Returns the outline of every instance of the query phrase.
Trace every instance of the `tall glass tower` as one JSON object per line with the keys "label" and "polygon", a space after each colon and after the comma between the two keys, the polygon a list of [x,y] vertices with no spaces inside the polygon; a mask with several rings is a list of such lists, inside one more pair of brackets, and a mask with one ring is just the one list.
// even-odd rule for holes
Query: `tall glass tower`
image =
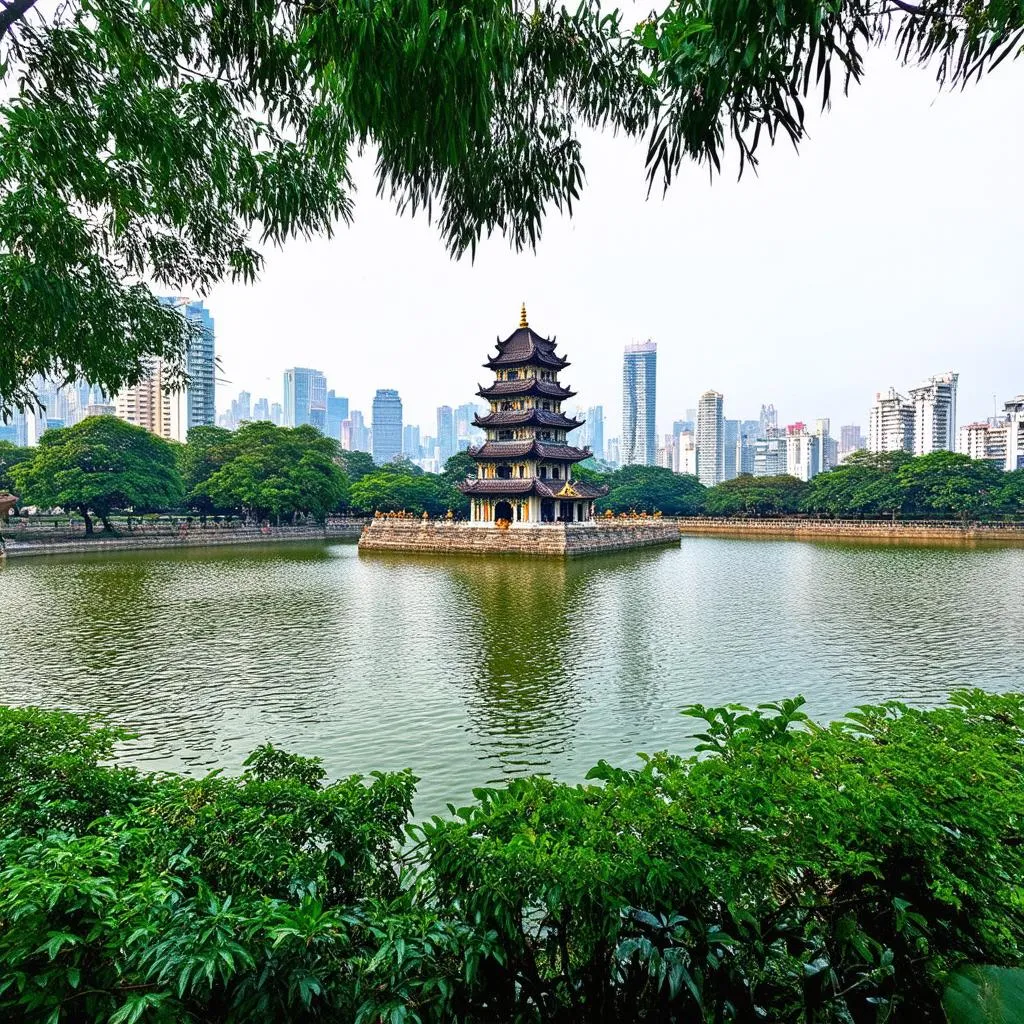
{"label": "tall glass tower", "polygon": [[623,428],[621,442],[622,465],[634,464],[655,465],[657,442],[656,435],[656,343],[649,341],[627,345],[624,352],[623,373]]}
{"label": "tall glass tower", "polygon": [[202,301],[194,301],[186,297],[162,296],[159,301],[164,305],[176,308],[189,320],[198,325],[200,329],[198,337],[194,338],[187,349],[185,366],[187,382],[183,395],[179,394],[174,404],[180,410],[182,422],[169,435],[183,441],[189,429],[195,426],[214,424],[216,419],[215,384],[215,329],[214,320]]}
{"label": "tall glass tower", "polygon": [[327,395],[326,378],[321,371],[309,368],[296,367],[284,370],[284,408],[283,425],[287,427],[295,427],[309,424],[326,433],[327,428]]}
{"label": "tall glass tower", "polygon": [[373,400],[372,411],[372,455],[374,462],[380,465],[394,460],[402,454],[403,427],[402,416],[402,402],[396,389],[378,389]]}

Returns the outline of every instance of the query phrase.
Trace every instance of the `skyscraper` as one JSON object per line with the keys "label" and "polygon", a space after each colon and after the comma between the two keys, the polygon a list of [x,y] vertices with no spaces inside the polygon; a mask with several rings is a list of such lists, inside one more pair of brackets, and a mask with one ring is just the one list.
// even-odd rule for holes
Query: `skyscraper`
{"label": "skyscraper", "polygon": [[656,344],[649,341],[627,345],[624,352],[623,373],[623,429],[621,443],[621,456],[624,465],[635,464],[654,465],[657,447],[656,430]]}
{"label": "skyscraper", "polygon": [[913,454],[917,456],[941,450],[954,451],[956,446],[956,397],[958,374],[948,372],[931,376],[924,384],[910,390],[909,397],[914,406],[914,429]]}
{"label": "skyscraper", "polygon": [[709,390],[700,397],[697,413],[696,453],[697,457],[697,475],[701,483],[709,487],[722,482],[725,477],[725,433],[723,413],[723,396],[719,393]]}
{"label": "skyscraper", "polygon": [[760,410],[758,438],[767,438],[772,436],[769,432],[778,428],[778,416],[774,404],[763,405]]}
{"label": "skyscraper", "polygon": [[294,427],[309,424],[326,434],[327,422],[327,394],[326,379],[322,371],[301,367],[294,367],[284,371],[284,387],[283,426]]}
{"label": "skyscraper", "polygon": [[213,425],[216,419],[215,398],[215,327],[214,320],[202,301],[193,301],[186,297],[161,297],[161,303],[175,307],[199,328],[199,334],[189,345],[186,354],[186,365],[187,383],[184,394],[177,402],[180,411],[176,417],[180,421],[176,426],[174,439],[184,441],[188,431],[192,426]]}
{"label": "skyscraper", "polygon": [[839,454],[844,455],[850,452],[862,449],[864,445],[861,429],[859,425],[843,425],[840,429],[840,435]]}
{"label": "skyscraper", "polygon": [[402,455],[402,404],[398,392],[393,389],[378,389],[373,400],[372,411],[372,453],[374,462],[380,465],[394,460]]}
{"label": "skyscraper", "polygon": [[595,457],[602,460],[604,456],[604,417],[603,406],[599,405],[586,409],[585,423],[581,433],[585,433],[581,443],[585,446],[589,446]]}
{"label": "skyscraper", "polygon": [[739,472],[737,460],[741,421],[737,419],[724,419],[724,479],[729,480],[735,479]]}
{"label": "skyscraper", "polygon": [[458,435],[456,431],[456,421],[452,408],[446,405],[437,407],[436,413],[437,433],[438,461],[439,466],[442,470],[447,461],[458,449]]}
{"label": "skyscraper", "polygon": [[252,414],[253,421],[271,421],[271,416],[270,407],[268,399],[264,397],[256,400],[253,405]]}
{"label": "skyscraper", "polygon": [[347,397],[337,396],[335,390],[327,391],[326,402],[326,434],[335,441],[340,441],[341,429],[341,423],[348,418],[349,408],[349,401]]}
{"label": "skyscraper", "polygon": [[215,423],[215,360],[214,321],[202,302],[192,301],[185,297],[160,297],[161,304],[174,308],[198,327],[198,331],[191,339],[185,354],[185,386],[171,389],[171,368],[159,356],[145,359],[145,372],[138,384],[124,389],[113,399],[117,416],[168,439],[185,442],[189,429],[195,426],[208,425]]}
{"label": "skyscraper", "polygon": [[891,386],[885,393],[877,392],[875,402],[870,411],[869,422],[868,449],[873,452],[905,451],[912,454],[914,447],[914,435],[915,405]]}
{"label": "skyscraper", "polygon": [[410,424],[403,427],[403,442],[402,447],[403,455],[411,460],[418,460],[422,457],[420,437],[420,426]]}

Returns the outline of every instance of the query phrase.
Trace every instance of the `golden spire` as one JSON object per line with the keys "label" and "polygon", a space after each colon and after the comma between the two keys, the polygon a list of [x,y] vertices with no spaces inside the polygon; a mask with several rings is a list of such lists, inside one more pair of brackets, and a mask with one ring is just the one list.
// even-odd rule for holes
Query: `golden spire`
{"label": "golden spire", "polygon": [[522,303],[520,314],[520,319],[519,328],[526,328],[529,326],[528,323],[525,302]]}

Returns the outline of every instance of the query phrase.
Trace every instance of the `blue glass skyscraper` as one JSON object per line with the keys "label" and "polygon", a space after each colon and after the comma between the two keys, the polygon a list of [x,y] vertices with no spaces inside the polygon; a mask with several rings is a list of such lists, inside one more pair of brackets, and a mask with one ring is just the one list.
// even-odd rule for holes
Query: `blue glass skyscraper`
{"label": "blue glass skyscraper", "polygon": [[621,442],[621,458],[624,465],[634,464],[655,465],[657,447],[656,432],[656,344],[650,341],[627,345],[624,352],[623,375],[623,428]]}
{"label": "blue glass skyscraper", "polygon": [[374,462],[380,465],[394,460],[402,455],[402,403],[397,391],[392,389],[378,389],[375,395],[372,408],[372,454]]}

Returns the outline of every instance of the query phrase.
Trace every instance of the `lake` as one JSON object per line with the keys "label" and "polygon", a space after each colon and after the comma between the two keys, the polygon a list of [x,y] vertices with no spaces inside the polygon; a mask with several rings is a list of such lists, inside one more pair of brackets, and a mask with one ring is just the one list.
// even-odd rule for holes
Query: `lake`
{"label": "lake", "polygon": [[917,704],[936,704],[957,687],[1024,688],[1024,548],[955,549],[684,538],[680,547],[562,562],[363,555],[351,544],[113,554],[0,562],[1,702],[103,712],[140,735],[120,753],[142,767],[197,772],[218,766],[235,771],[252,748],[265,741],[322,758],[332,776],[409,766],[422,776],[416,810],[427,814],[468,797],[472,787],[536,770],[575,782],[599,759],[634,764],[636,751],[688,750],[695,724],[677,713],[686,704],[755,703],[803,693],[814,716],[828,720],[859,704],[894,698]]}

